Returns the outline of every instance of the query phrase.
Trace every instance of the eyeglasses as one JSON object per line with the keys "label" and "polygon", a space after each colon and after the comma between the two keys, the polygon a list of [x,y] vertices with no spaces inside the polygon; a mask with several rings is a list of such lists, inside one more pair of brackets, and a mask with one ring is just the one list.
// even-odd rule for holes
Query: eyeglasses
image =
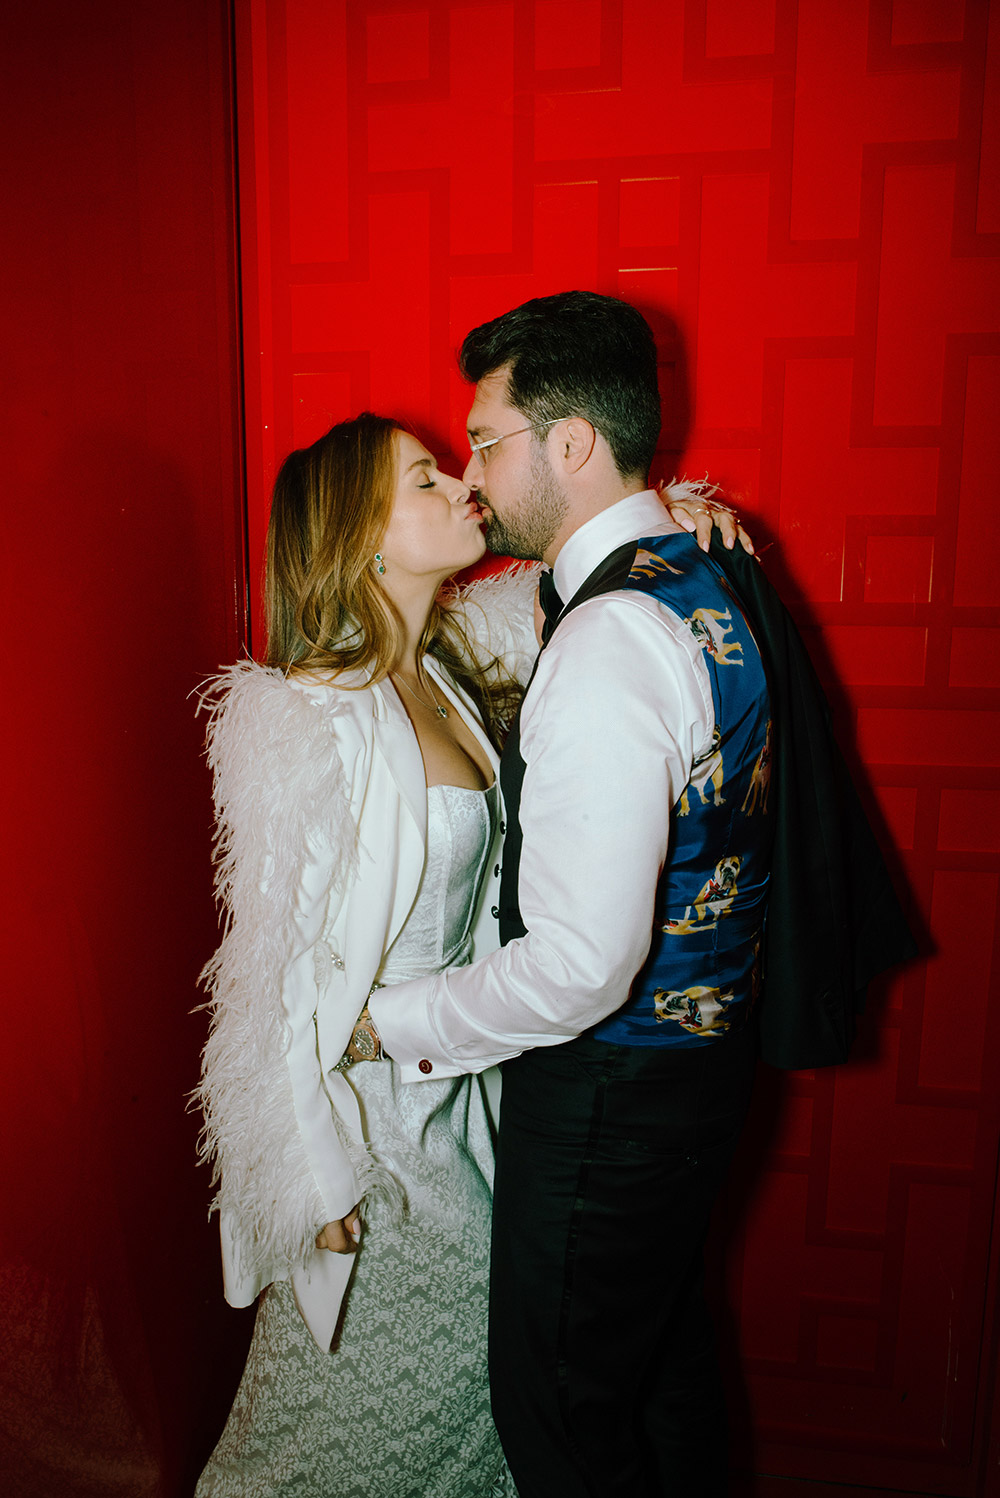
{"label": "eyeglasses", "polygon": [[[528,426],[479,443],[470,444],[470,450],[473,457],[477,458],[481,466],[485,469],[488,457],[488,450],[510,437],[534,430],[533,426]],[[548,427],[567,417],[549,419],[539,424],[543,427]]]}

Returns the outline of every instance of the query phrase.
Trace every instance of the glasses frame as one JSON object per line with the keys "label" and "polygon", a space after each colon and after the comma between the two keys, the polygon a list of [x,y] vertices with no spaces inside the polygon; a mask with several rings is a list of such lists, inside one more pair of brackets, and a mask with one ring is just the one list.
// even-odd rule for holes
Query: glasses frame
{"label": "glasses frame", "polygon": [[[485,471],[487,459],[484,455],[488,449],[494,447],[507,438],[534,430],[534,424],[500,436],[477,443],[470,443],[470,452]],[[548,427],[569,417],[562,416],[548,420],[539,424],[543,427]]]}

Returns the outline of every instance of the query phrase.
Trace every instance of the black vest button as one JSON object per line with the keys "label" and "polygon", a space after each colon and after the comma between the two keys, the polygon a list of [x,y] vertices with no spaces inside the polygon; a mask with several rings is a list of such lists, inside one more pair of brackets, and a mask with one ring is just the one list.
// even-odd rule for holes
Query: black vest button
{"label": "black vest button", "polygon": [[491,908],[491,914],[494,919],[499,919],[500,913],[499,909],[496,905]]}
{"label": "black vest button", "polygon": [[502,821],[500,823],[500,829],[501,835],[505,834],[506,830],[506,823]]}
{"label": "black vest button", "polygon": [[501,866],[498,864],[496,864],[494,870],[494,877],[496,878],[500,876],[501,870]]}

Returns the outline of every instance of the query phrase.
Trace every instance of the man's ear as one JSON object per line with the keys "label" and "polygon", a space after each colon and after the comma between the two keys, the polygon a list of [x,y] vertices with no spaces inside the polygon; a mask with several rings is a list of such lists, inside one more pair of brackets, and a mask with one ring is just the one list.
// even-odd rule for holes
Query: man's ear
{"label": "man's ear", "polygon": [[594,453],[597,436],[594,426],[584,417],[573,416],[563,420],[556,429],[553,436],[557,461],[566,473],[575,473],[581,470]]}

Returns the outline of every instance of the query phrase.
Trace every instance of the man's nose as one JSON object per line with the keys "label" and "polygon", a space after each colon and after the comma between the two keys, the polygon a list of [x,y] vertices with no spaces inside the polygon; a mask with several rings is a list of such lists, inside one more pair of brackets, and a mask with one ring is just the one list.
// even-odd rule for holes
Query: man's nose
{"label": "man's nose", "polygon": [[479,458],[476,454],[471,454],[462,476],[462,481],[471,490],[478,490],[481,482],[482,468]]}

